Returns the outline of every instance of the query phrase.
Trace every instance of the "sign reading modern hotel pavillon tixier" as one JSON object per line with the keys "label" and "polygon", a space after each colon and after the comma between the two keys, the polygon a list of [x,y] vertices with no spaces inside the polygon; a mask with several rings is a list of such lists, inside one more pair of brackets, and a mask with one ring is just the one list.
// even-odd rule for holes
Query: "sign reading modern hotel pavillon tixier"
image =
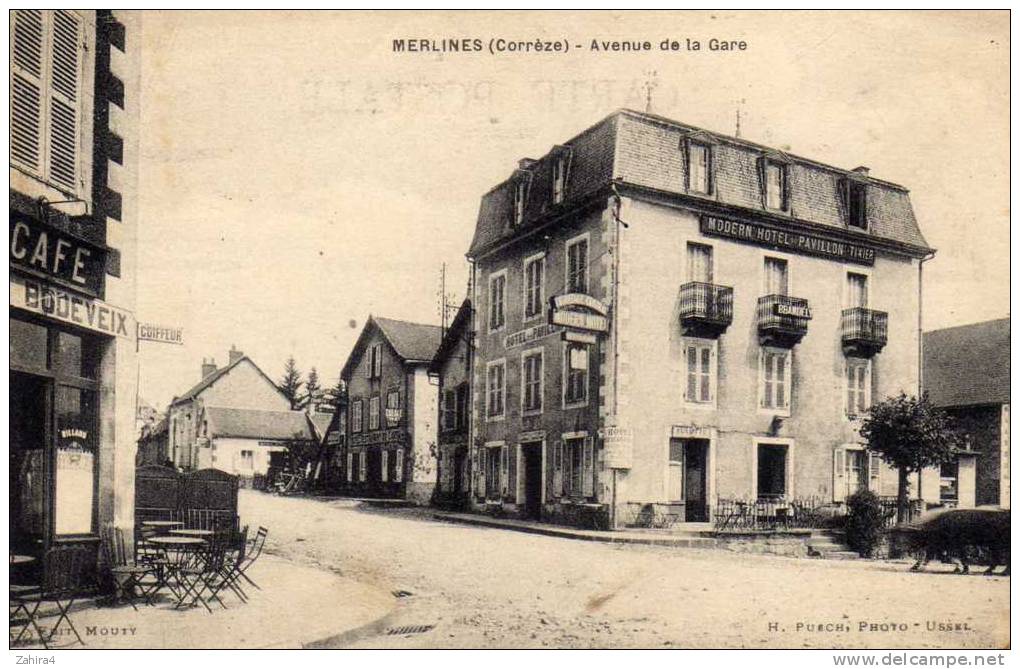
{"label": "sign reading modern hotel pavillon tixier", "polygon": [[700,228],[703,234],[720,237],[837,260],[873,266],[875,258],[875,249],[866,246],[828,239],[820,236],[788,230],[766,225],[720,218],[706,215],[701,217]]}
{"label": "sign reading modern hotel pavillon tixier", "polygon": [[135,327],[131,313],[100,300],[107,252],[101,247],[88,243],[27,218],[12,217],[9,222],[9,259],[12,270],[21,270],[33,276],[10,273],[10,306],[39,314],[101,333],[129,338],[135,336]]}

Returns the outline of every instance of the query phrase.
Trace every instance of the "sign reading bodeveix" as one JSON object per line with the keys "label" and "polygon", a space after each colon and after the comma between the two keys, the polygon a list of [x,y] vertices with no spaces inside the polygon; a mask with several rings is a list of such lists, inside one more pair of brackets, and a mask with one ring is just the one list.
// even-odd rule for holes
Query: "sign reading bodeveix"
{"label": "sign reading bodeveix", "polygon": [[874,265],[875,252],[873,248],[840,241],[836,241],[813,235],[790,231],[762,224],[737,221],[705,215],[700,220],[700,229],[703,234],[742,241],[764,246],[769,246],[821,257],[867,265]]}
{"label": "sign reading bodeveix", "polygon": [[101,333],[129,338],[133,336],[135,326],[130,312],[113,306],[101,300],[87,297],[66,291],[60,288],[19,276],[10,275],[10,306],[39,314]]}

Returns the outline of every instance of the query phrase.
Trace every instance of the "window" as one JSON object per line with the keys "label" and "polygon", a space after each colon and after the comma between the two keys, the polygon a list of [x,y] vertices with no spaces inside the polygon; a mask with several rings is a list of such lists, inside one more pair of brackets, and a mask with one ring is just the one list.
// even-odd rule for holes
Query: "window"
{"label": "window", "polygon": [[847,400],[845,410],[847,416],[852,418],[863,414],[870,405],[870,360],[851,358],[846,361],[846,378]]}
{"label": "window", "polygon": [[455,394],[454,390],[444,390],[441,400],[441,429],[444,431],[451,431],[455,429],[456,419]]}
{"label": "window", "polygon": [[565,439],[563,443],[564,453],[564,493],[569,496],[576,497],[590,497],[594,495],[594,474],[592,444],[591,440],[585,437]]}
{"label": "window", "polygon": [[466,382],[462,382],[457,388],[455,394],[455,429],[460,430],[467,427],[468,415],[468,386]]}
{"label": "window", "polygon": [[844,188],[847,212],[847,222],[849,226],[867,230],[867,183],[858,181],[846,180]]}
{"label": "window", "polygon": [[380,398],[377,396],[372,396],[369,401],[369,430],[378,430],[380,426]]}
{"label": "window", "polygon": [[401,416],[400,395],[398,390],[392,390],[387,393],[386,400],[386,419],[388,426],[396,425]]}
{"label": "window", "polygon": [[788,447],[784,444],[758,444],[757,449],[757,498],[762,499],[778,499],[787,495],[787,465]]}
{"label": "window", "polygon": [[516,182],[514,186],[514,224],[519,225],[523,222],[524,218],[526,198],[527,185],[525,180],[521,179]]}
{"label": "window", "polygon": [[567,161],[566,157],[561,155],[555,158],[553,162],[552,187],[552,196],[554,205],[562,202],[565,196],[566,180]]}
{"label": "window", "polygon": [[537,413],[542,411],[543,405],[543,352],[539,351],[525,353],[522,360],[522,413]]}
{"label": "window", "polygon": [[525,260],[524,271],[525,297],[525,320],[539,316],[543,310],[543,299],[544,257],[540,256]]}
{"label": "window", "polygon": [[881,458],[876,454],[868,451],[860,444],[850,444],[838,447],[834,451],[834,464],[833,479],[834,501],[841,502],[851,495],[862,490],[871,490],[877,493],[881,493]]}
{"label": "window", "polygon": [[506,273],[505,270],[490,276],[489,283],[489,303],[490,307],[489,318],[489,328],[491,332],[502,328],[505,324],[505,299]]}
{"label": "window", "polygon": [[699,340],[686,340],[684,346],[685,370],[686,374],[684,398],[687,403],[700,404],[710,404],[714,402],[715,392],[715,346],[714,342]]}
{"label": "window", "polygon": [[367,371],[367,376],[370,378],[381,378],[382,348],[382,344],[373,344],[369,350],[369,365]]}
{"label": "window", "polygon": [[83,24],[77,13],[69,11],[18,10],[13,13],[11,61],[10,152],[11,164],[66,192],[79,194],[79,148],[82,144],[80,103],[83,91],[84,49]]}
{"label": "window", "polygon": [[586,344],[568,343],[565,349],[565,359],[564,363],[566,379],[564,385],[564,402],[568,405],[583,405],[587,403],[587,399],[589,376],[589,349]]}
{"label": "window", "polygon": [[380,473],[381,475],[380,480],[383,482],[389,482],[389,450],[382,450],[381,453]]}
{"label": "window", "polygon": [[959,474],[959,463],[957,459],[951,462],[943,463],[940,467],[940,501],[945,502],[956,502],[959,498],[958,486]]}
{"label": "window", "polygon": [[588,293],[588,237],[585,235],[567,242],[567,293]]}
{"label": "window", "polygon": [[766,348],[762,350],[760,361],[761,377],[760,404],[762,408],[775,411],[789,411],[790,405],[791,386],[790,382],[791,372],[791,351],[783,349]]}
{"label": "window", "polygon": [[361,432],[363,427],[363,404],[361,398],[353,401],[351,408],[351,431],[355,433]]}
{"label": "window", "polygon": [[766,256],[764,260],[764,295],[781,295],[785,296],[789,294],[788,265],[785,259]]}
{"label": "window", "polygon": [[785,211],[787,208],[787,167],[782,164],[769,161],[766,161],[764,169],[765,183],[765,192],[766,208],[772,210]]}
{"label": "window", "polygon": [[487,417],[494,418],[502,417],[504,413],[505,377],[505,360],[488,363],[487,372]]}
{"label": "window", "polygon": [[861,307],[865,309],[868,305],[868,277],[862,274],[850,272],[847,275],[847,308]]}
{"label": "window", "polygon": [[691,141],[688,148],[688,158],[689,170],[688,189],[693,192],[705,194],[710,193],[710,182],[711,154],[709,146]]}
{"label": "window", "polygon": [[240,456],[239,469],[251,471],[254,466],[254,453],[250,450],[240,450]]}
{"label": "window", "polygon": [[692,242],[687,244],[687,272],[688,280],[692,282],[713,283],[713,250],[711,246]]}

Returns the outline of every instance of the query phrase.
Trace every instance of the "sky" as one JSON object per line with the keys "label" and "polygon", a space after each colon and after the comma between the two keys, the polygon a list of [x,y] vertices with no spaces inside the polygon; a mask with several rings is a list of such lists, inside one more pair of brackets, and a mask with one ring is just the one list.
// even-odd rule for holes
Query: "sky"
{"label": "sky", "polygon": [[[864,12],[842,13],[724,12],[178,12],[143,12],[138,320],[184,327],[185,347],[142,343],[140,396],[160,408],[197,381],[204,356],[224,365],[233,344],[276,380],[293,354],[301,372],[315,366],[325,384],[331,386],[369,314],[439,324],[440,272],[445,262],[449,302],[464,298],[468,267],[465,258],[482,194],[509,176],[520,157],[538,157],[621,107],[645,109],[645,82],[654,82],[650,109],[657,114],[732,136],[739,108],[742,137],[840,167],[869,166],[872,176],[907,186],[922,231],[938,255],[925,266],[924,327],[932,329],[1009,315],[1009,18],[1006,12]],[[483,52],[394,53],[393,39],[480,38]],[[493,38],[515,41],[566,41],[567,53],[488,53]],[[649,41],[652,51],[592,51],[591,41]],[[661,51],[661,41],[698,40],[701,51]],[[746,50],[710,51],[712,39],[747,42]]]}

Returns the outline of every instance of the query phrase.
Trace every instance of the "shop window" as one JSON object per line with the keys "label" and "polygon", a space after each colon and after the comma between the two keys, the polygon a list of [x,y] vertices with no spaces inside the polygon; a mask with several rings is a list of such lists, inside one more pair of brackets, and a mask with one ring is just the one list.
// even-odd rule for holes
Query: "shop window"
{"label": "shop window", "polygon": [[92,337],[73,334],[66,332],[59,332],[56,351],[57,363],[63,374],[91,379],[95,379],[98,366],[98,353],[95,341]]}
{"label": "shop window", "polygon": [[97,423],[95,395],[93,391],[62,385],[57,387],[55,402],[57,425],[57,450],[56,454],[54,499],[55,503],[55,527],[57,535],[76,534],[87,534],[93,531],[93,514],[95,507],[94,477],[96,448],[95,430]]}

